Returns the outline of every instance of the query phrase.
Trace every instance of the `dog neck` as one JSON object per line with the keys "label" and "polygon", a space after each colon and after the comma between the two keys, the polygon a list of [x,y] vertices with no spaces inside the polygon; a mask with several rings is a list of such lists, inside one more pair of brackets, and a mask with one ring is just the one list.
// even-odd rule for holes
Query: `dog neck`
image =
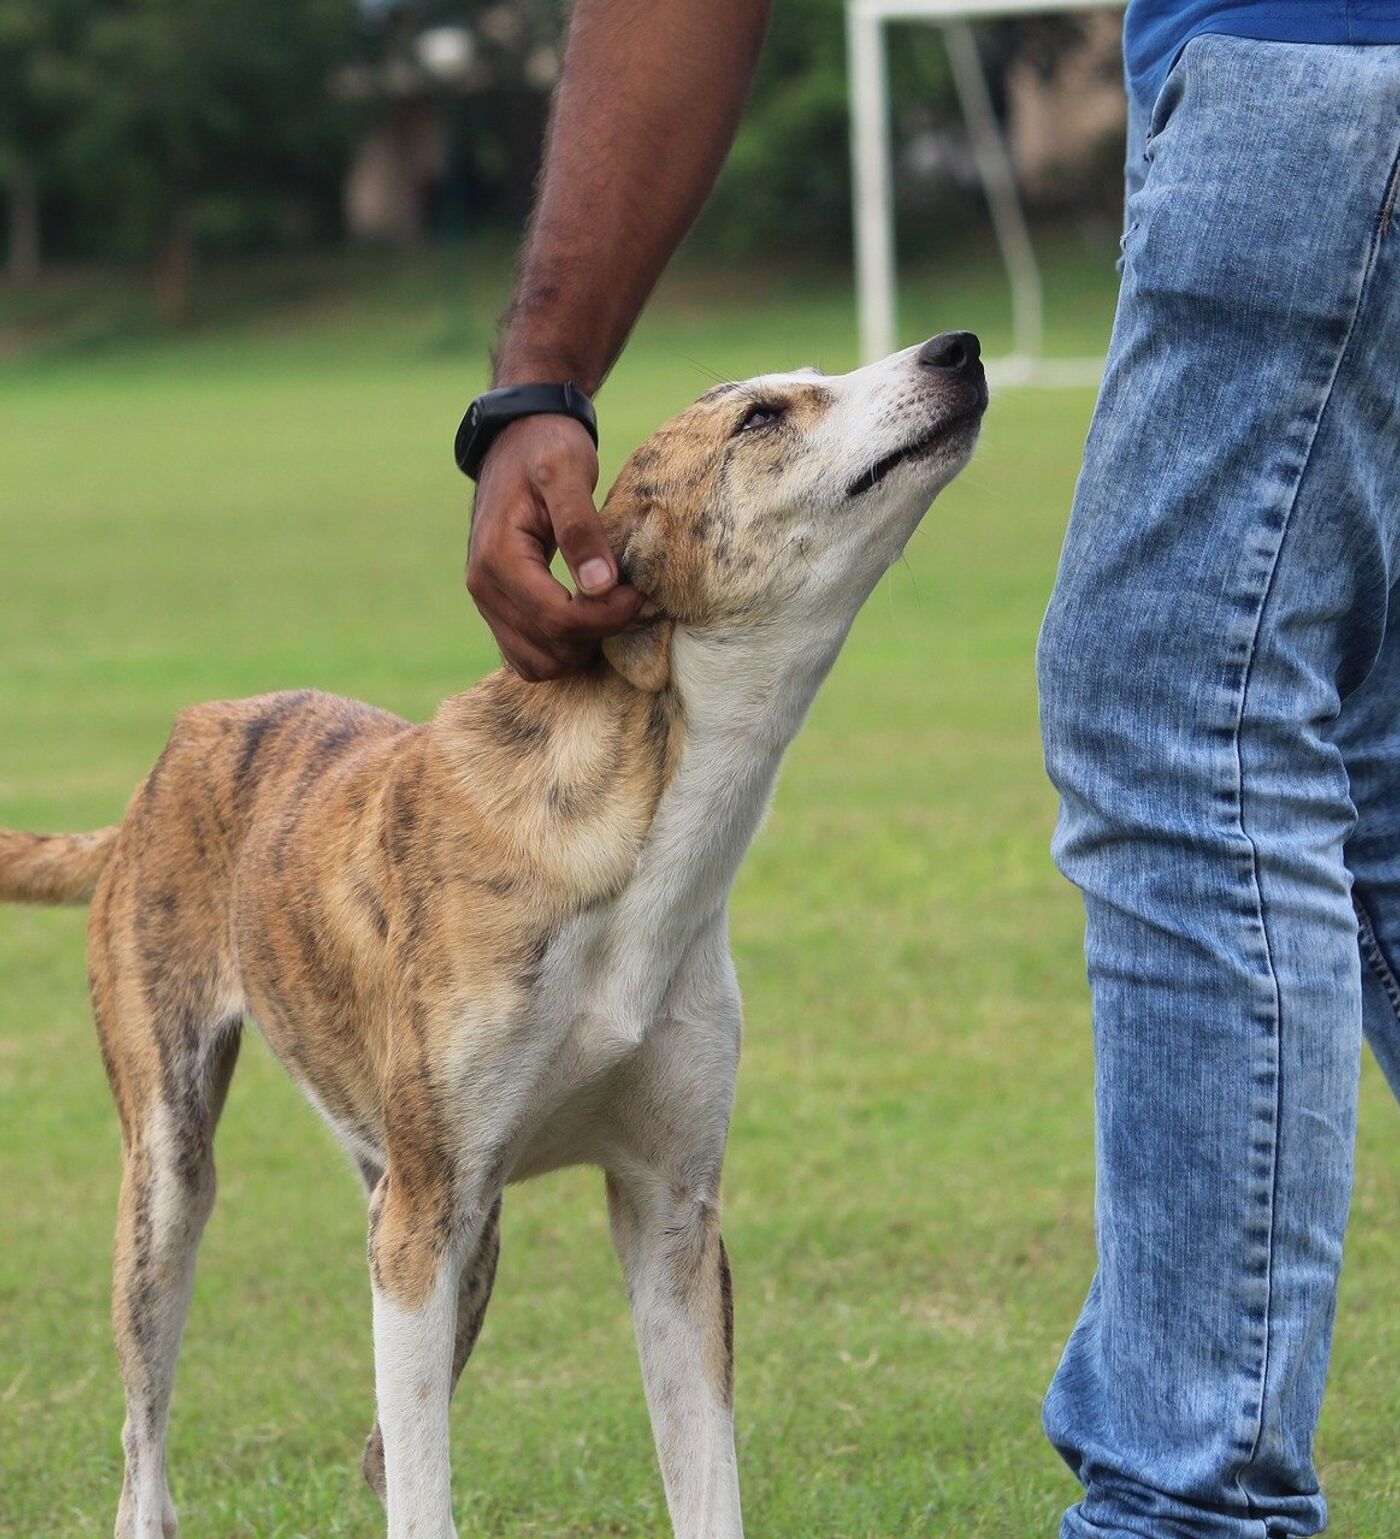
{"label": "dog neck", "polygon": [[643,1030],[658,1013],[682,958],[701,931],[722,915],[735,875],[764,813],[783,756],[841,645],[847,626],[842,624],[826,635],[807,634],[790,642],[777,632],[714,637],[678,628],[672,645],[672,682],[684,722],[684,739],[678,762],[661,793],[630,879],[599,924],[603,984],[599,1007],[624,1029]]}
{"label": "dog neck", "polygon": [[443,703],[431,731],[453,795],[469,805],[461,809],[514,871],[528,873],[541,920],[556,920],[621,892],[634,868],[664,788],[675,772],[682,739],[681,711],[673,691],[650,693],[636,688],[602,661],[589,670],[561,680],[529,685],[504,668],[471,690]]}
{"label": "dog neck", "polygon": [[605,663],[563,680],[529,685],[505,668],[443,704],[433,724],[433,736],[454,794],[470,802],[472,821],[512,867],[529,871],[543,921],[556,921],[611,900],[625,904],[645,933],[680,932],[669,916],[710,917],[721,907],[766,805],[784,751],[796,732],[845,635],[845,624],[825,635],[792,637],[762,628],[716,636],[677,627],[672,643],[670,681],[659,693],[638,689]]}

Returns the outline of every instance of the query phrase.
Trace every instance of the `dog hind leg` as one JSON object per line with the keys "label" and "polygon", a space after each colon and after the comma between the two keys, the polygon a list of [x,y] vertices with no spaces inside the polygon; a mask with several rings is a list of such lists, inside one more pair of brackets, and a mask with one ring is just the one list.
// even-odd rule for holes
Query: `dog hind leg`
{"label": "dog hind leg", "polygon": [[[459,1280],[452,1362],[451,1388],[454,1392],[479,1335],[492,1292],[500,1248],[499,1227],[501,1204],[499,1198],[488,1216],[475,1257],[464,1266]],[[386,1498],[383,1434],[377,1416],[365,1446],[362,1467],[366,1481],[384,1503]]]}
{"label": "dog hind leg", "polygon": [[114,1264],[113,1324],[126,1398],[126,1418],[123,1430],[125,1473],[116,1526],[116,1539],[174,1539],[178,1527],[166,1480],[165,1441],[175,1370],[193,1284],[197,1246],[214,1201],[215,1177],[212,1149],[214,1128],[236,1057],[241,1033],[235,1028],[213,1043],[207,1060],[187,1066],[192,1080],[177,1105],[155,1096],[144,1106],[128,1106],[131,1127],[125,1145]]}
{"label": "dog hind leg", "polygon": [[89,929],[89,972],[94,1015],[107,1074],[121,1123],[123,1163],[115,1246],[112,1319],[127,1408],[122,1438],[126,1465],[115,1530],[117,1539],[174,1539],[177,1523],[166,1480],[165,1442],[174,1376],[193,1281],[197,1246],[215,1197],[213,1138],[235,1065],[241,1037],[241,1014],[210,897],[195,881],[150,883],[139,870],[113,862],[97,888]]}

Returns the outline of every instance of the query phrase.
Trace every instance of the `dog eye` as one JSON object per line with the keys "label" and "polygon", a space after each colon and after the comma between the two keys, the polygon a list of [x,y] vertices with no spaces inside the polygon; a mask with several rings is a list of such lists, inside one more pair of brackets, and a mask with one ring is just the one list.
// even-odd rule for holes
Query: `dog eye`
{"label": "dog eye", "polygon": [[777,421],[781,415],[781,408],[769,405],[760,405],[752,408],[740,425],[738,431],[743,433],[767,426]]}

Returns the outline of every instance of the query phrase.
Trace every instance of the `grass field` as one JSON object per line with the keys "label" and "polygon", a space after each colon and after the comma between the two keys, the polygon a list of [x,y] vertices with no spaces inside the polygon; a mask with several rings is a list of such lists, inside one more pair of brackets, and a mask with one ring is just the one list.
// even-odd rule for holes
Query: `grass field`
{"label": "grass field", "polygon": [[[737,1280],[740,1452],[750,1533],[770,1539],[1041,1539],[1074,1489],[1038,1431],[1038,1401],[1092,1272],[1090,1070],[1078,903],[1046,856],[1053,801],[1040,771],[1031,658],[1091,404],[1088,393],[1018,394],[994,401],[978,461],[941,502],[870,605],[789,760],[772,815],[737,884],[732,923],[747,1007],[746,1053],[728,1168],[725,1230]],[[420,716],[494,664],[460,580],[468,504],[447,452],[457,411],[478,385],[500,276],[456,259],[443,270],[368,271],[324,298],[303,274],[272,281],[257,304],[220,289],[205,324],[183,339],[128,334],[121,300],[86,308],[66,292],[0,312],[10,358],[0,366],[0,822],[68,830],[113,821],[184,703],[309,683]],[[207,1236],[176,1397],[170,1465],[187,1539],[372,1539],[381,1519],[356,1465],[373,1409],[362,1203],[347,1164],[259,1042],[248,1043],[220,1136],[221,1201]],[[2,910],[0,930],[0,1533],[11,1539],[85,1539],[108,1531],[119,1482],[120,1401],[105,1312],[118,1142],[83,992],[82,914]],[[668,1531],[598,1175],[581,1170],[509,1193],[497,1296],[455,1413],[456,1490],[462,1536],[661,1536]],[[1400,1517],[1400,1119],[1368,1062],[1354,1221],[1321,1455],[1341,1539],[1389,1539]],[[812,361],[836,369],[853,361],[849,296],[837,279],[685,276],[660,298],[602,399],[605,478],[631,444],[716,377]],[[1004,336],[996,270],[983,258],[915,276],[904,321],[911,339],[954,324]],[[1103,345],[1113,278],[1106,259],[1056,269],[1056,341],[1075,350]]]}

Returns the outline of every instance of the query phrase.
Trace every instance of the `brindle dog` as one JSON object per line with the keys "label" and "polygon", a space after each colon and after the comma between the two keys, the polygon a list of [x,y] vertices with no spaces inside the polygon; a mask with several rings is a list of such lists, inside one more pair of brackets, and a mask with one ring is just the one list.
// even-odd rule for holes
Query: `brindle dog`
{"label": "brindle dog", "polygon": [[650,597],[649,624],[609,642],[594,668],[558,684],[528,685],[500,670],[417,726],[359,703],[305,691],[188,709],[117,827],[73,838],[0,832],[0,899],[92,903],[88,962],[98,1034],[121,1122],[124,1158],[115,1258],[114,1323],[127,1409],[117,1539],[171,1539],[177,1529],[164,1471],[168,1409],[199,1239],[215,1196],[213,1136],[249,1017],[351,1153],[367,1188],[378,1416],[363,1458],[366,1477],[387,1503],[390,1539],[451,1539],[448,1406],[492,1291],[502,1190],[514,1180],[585,1161],[605,1170],[612,1231],[626,1275],[670,1514],[680,1539],[737,1539],[742,1530],[732,1436],[732,1291],[719,1225],[720,1176],[739,1052],[740,1004],[726,933],[726,898],[787,746],[862,603],[936,495],[970,457],[987,396],[975,337],[958,332],[840,378],[802,371],[714,389],[631,456],[602,512],[624,572]]}

